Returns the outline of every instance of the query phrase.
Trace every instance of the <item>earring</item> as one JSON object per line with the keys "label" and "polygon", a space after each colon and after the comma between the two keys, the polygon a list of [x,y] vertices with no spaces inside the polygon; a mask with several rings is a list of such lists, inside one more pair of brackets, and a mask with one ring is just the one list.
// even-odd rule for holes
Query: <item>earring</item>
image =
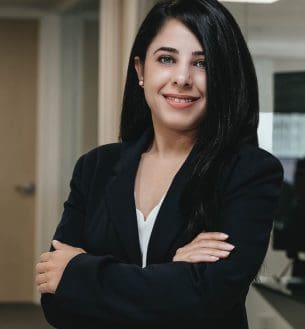
{"label": "earring", "polygon": [[139,84],[142,88],[144,86],[144,82],[141,78],[141,80],[139,80]]}

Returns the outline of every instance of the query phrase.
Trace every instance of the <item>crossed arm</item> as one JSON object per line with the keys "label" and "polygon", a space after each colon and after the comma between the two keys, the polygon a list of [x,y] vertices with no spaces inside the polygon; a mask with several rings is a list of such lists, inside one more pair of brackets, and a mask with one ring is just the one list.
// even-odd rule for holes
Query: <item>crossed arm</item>
{"label": "crossed arm", "polygon": [[[36,266],[36,280],[37,288],[40,293],[49,293],[54,294],[57,288],[64,271],[71,259],[78,255],[87,252],[83,249],[74,247],[53,239],[52,244],[55,251],[43,253],[40,257],[40,260]],[[202,232],[192,241],[183,247],[178,249],[172,261],[183,261],[191,263],[208,262],[213,262],[217,261],[221,258],[229,257],[230,251],[234,249],[233,245],[223,241],[228,238],[228,235],[220,232]]]}
{"label": "crossed arm", "polygon": [[[259,269],[266,253],[275,210],[282,180],[282,167],[273,157],[265,157],[257,164],[252,160],[242,161],[235,167],[227,188],[225,205],[221,212],[222,231],[228,233],[235,248],[228,258],[230,246],[216,233],[203,233],[189,244],[177,250],[172,262],[150,265],[143,269],[135,265],[120,263],[110,255],[102,256],[93,256],[80,249],[61,243],[53,243],[55,248],[53,252],[43,254],[37,267],[37,284],[42,294],[42,301],[46,312],[52,313],[50,304],[55,303],[64,313],[77,314],[102,321],[110,321],[115,318],[127,323],[142,322],[175,317],[184,320],[203,320],[209,317],[217,317],[234,307],[247,293],[249,286]],[[77,193],[77,187],[71,193]],[[212,260],[211,256],[220,258]]]}

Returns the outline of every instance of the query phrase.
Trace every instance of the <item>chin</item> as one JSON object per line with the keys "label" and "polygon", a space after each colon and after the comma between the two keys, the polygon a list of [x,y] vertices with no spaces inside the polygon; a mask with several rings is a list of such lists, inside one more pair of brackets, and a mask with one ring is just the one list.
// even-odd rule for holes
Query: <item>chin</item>
{"label": "chin", "polygon": [[164,110],[160,111],[152,112],[152,118],[155,125],[172,130],[184,132],[190,131],[195,129],[203,119],[205,113],[200,109],[200,112],[197,107],[197,109],[193,109],[192,113],[188,112],[187,114],[184,110],[178,111],[170,109],[163,109]]}
{"label": "chin", "polygon": [[162,126],[170,130],[183,133],[184,132],[190,132],[188,131],[193,130],[198,126],[198,122],[193,122],[189,124],[188,124],[184,121],[185,122],[178,121],[180,122],[175,121],[177,122],[170,121],[172,122],[163,122]]}
{"label": "chin", "polygon": [[190,119],[192,120],[187,120],[187,118],[172,118],[174,117],[169,118],[168,119],[163,121],[163,125],[175,130],[185,131],[194,130],[200,123],[203,119],[203,116],[199,116],[195,118]]}

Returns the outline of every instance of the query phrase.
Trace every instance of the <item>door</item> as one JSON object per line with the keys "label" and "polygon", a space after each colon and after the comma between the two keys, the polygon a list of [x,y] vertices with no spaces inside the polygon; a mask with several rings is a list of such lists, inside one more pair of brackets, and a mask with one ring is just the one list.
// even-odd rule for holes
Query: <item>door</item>
{"label": "door", "polygon": [[24,302],[33,300],[34,256],[34,210],[35,198],[34,193],[35,173],[36,129],[37,86],[38,26],[38,21],[33,19],[0,19],[0,154],[1,158],[0,169],[0,302]]}

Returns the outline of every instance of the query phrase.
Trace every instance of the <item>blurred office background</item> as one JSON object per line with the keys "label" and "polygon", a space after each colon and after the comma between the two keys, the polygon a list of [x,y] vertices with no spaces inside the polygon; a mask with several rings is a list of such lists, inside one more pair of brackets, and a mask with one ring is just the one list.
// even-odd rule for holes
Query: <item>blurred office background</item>
{"label": "blurred office background", "polygon": [[[37,305],[39,298],[33,281],[35,265],[40,254],[48,249],[50,241],[61,214],[63,204],[69,190],[69,182],[74,164],[81,154],[98,145],[117,141],[122,92],[130,47],[139,24],[154,2],[153,0],[0,0],[0,150],[1,154],[0,189],[1,228],[0,233],[0,328],[48,328]],[[259,81],[261,110],[259,132],[260,146],[279,157],[285,168],[285,179],[292,204],[297,168],[302,168],[302,159],[305,155],[305,0],[280,0],[271,4],[259,4],[223,2],[239,23],[253,55]],[[291,291],[278,292],[278,297],[274,297],[272,289],[264,289],[263,285],[251,287],[247,302],[250,329],[282,329],[305,328],[305,305],[301,299],[291,298]],[[302,259],[302,246],[297,250],[289,250],[289,239],[281,240],[290,217],[279,213],[276,219],[277,240],[272,236],[267,256],[260,273],[262,283],[270,277],[279,283],[293,274],[292,262],[296,253]]]}

